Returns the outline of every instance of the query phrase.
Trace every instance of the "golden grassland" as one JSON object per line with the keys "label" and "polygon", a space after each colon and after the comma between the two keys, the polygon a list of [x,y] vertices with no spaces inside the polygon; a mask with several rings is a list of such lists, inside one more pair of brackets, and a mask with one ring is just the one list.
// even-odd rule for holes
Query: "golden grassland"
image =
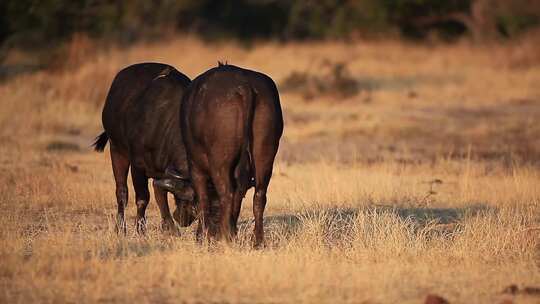
{"label": "golden grassland", "polygon": [[[421,303],[428,293],[441,294],[452,303],[498,303],[511,296],[500,293],[507,285],[540,286],[540,127],[540,62],[535,44],[523,42],[505,46],[476,47],[465,44],[431,46],[392,42],[366,42],[258,43],[247,49],[232,43],[207,44],[192,36],[153,44],[140,44],[124,49],[114,48],[67,57],[71,67],[19,76],[0,83],[0,303],[59,302],[286,303]],[[252,225],[251,191],[244,200],[238,240],[231,246],[202,246],[194,241],[193,228],[181,229],[181,237],[161,234],[158,211],[152,200],[148,210],[148,235],[138,237],[130,224],[127,236],[117,236],[113,229],[116,206],[108,149],[104,155],[92,152],[88,145],[101,130],[101,107],[113,76],[123,66],[142,61],[160,61],[172,64],[191,77],[217,64],[217,59],[270,74],[279,85],[294,71],[323,74],[328,64],[344,62],[351,76],[368,85],[358,95],[343,100],[329,94],[304,101],[301,93],[281,91],[286,125],[271,184],[265,220],[267,248],[253,251],[250,246]],[[538,303],[540,297],[520,294],[512,298],[517,303]],[[133,224],[135,212],[132,191],[128,208],[128,223]]]}

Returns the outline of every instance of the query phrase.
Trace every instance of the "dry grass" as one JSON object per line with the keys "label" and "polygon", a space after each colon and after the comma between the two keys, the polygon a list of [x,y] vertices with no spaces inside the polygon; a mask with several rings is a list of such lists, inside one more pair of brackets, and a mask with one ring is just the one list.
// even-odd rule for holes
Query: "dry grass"
{"label": "dry grass", "polygon": [[[453,303],[497,303],[509,296],[500,293],[507,285],[540,286],[540,176],[539,163],[540,67],[530,54],[539,49],[521,45],[479,49],[465,45],[429,47],[390,42],[346,44],[334,43],[287,44],[260,44],[249,50],[230,44],[207,45],[197,39],[187,37],[169,42],[95,53],[69,70],[23,75],[0,85],[0,193],[0,262],[0,302],[107,302],[266,303],[271,302],[340,303],[420,303],[427,293],[442,294]],[[150,228],[147,237],[136,236],[131,225],[127,237],[118,237],[113,231],[114,189],[108,156],[91,152],[88,146],[100,129],[100,110],[113,75],[124,65],[140,61],[164,61],[172,64],[192,77],[217,63],[217,59],[267,72],[279,83],[296,70],[317,75],[326,62],[345,62],[352,76],[373,86],[372,90],[341,101],[327,95],[304,102],[301,94],[282,93],[286,128],[272,181],[265,220],[268,248],[258,251],[251,250],[251,191],[244,202],[239,240],[232,247],[206,247],[195,244],[191,227],[179,237],[164,236],[159,230],[158,210],[152,202],[148,211]],[[518,295],[515,303],[538,303],[539,297]],[[131,224],[135,211],[131,201],[128,213]]]}

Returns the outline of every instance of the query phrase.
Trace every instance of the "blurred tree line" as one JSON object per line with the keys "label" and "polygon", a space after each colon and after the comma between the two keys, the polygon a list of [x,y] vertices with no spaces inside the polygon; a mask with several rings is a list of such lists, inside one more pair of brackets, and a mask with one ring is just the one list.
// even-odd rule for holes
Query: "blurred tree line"
{"label": "blurred tree line", "polygon": [[174,31],[195,32],[209,39],[232,38],[244,39],[267,38],[286,40],[362,37],[397,36],[420,39],[433,35],[450,40],[468,34],[476,40],[514,37],[540,23],[540,0],[237,0],[33,0],[1,0],[0,5],[0,44],[9,47],[31,47],[53,45],[71,37],[75,33],[82,33],[94,38],[109,39],[123,43],[141,39],[159,38]]}

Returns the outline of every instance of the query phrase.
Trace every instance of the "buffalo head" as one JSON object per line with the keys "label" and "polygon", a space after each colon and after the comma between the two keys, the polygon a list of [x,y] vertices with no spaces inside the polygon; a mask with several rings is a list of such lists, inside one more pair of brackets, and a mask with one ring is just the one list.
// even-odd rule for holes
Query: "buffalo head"
{"label": "buffalo head", "polygon": [[173,217],[181,227],[185,227],[190,226],[192,222],[196,219],[197,211],[195,199],[195,193],[189,181],[172,178],[166,178],[154,180],[154,185],[168,192],[172,193],[175,199],[176,209],[173,214]]}
{"label": "buffalo head", "polygon": [[175,196],[176,208],[173,214],[174,220],[182,227],[186,227],[190,226],[197,217],[197,206],[194,200],[187,201],[179,199]]}
{"label": "buffalo head", "polygon": [[189,179],[180,173],[168,167],[165,171],[165,177],[161,179],[155,179],[154,184],[160,188],[174,195],[176,205],[176,209],[173,214],[174,220],[182,227],[189,227],[197,217],[197,205],[195,201],[195,193],[193,188]]}

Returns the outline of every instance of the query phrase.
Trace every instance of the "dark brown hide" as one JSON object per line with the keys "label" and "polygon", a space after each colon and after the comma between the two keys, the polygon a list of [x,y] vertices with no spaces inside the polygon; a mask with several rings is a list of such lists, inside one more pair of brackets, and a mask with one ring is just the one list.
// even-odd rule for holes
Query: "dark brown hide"
{"label": "dark brown hide", "polygon": [[220,205],[220,223],[219,228],[221,237],[229,240],[237,231],[236,226],[243,198],[248,188],[255,186],[255,193],[253,199],[253,210],[255,218],[255,247],[263,243],[263,214],[266,203],[266,193],[272,173],[273,164],[283,130],[283,120],[278,91],[273,80],[264,74],[230,65],[221,65],[212,69],[197,77],[191,84],[183,98],[181,116],[182,130],[191,173],[192,183],[196,193],[200,211],[199,224],[204,235],[208,234],[208,222],[211,216],[210,203],[214,190]]}
{"label": "dark brown hide", "polygon": [[[181,100],[186,89],[190,83],[190,79],[169,65],[158,63],[143,63],[130,66],[120,71],[113,81],[107,97],[102,116],[104,131],[97,139],[95,145],[96,151],[102,151],[109,139],[113,171],[116,183],[116,194],[118,206],[118,226],[125,231],[124,210],[128,200],[127,174],[130,167],[135,190],[137,210],[137,230],[143,232],[145,220],[145,211],[149,201],[148,178],[163,179],[168,167],[187,176],[188,168],[179,119]],[[175,186],[180,189],[174,194],[177,205],[174,218],[183,226],[189,225],[194,219],[193,191],[189,185],[181,181],[175,181]],[[166,191],[154,184],[154,191],[165,228],[173,228],[174,224],[168,207]]]}

